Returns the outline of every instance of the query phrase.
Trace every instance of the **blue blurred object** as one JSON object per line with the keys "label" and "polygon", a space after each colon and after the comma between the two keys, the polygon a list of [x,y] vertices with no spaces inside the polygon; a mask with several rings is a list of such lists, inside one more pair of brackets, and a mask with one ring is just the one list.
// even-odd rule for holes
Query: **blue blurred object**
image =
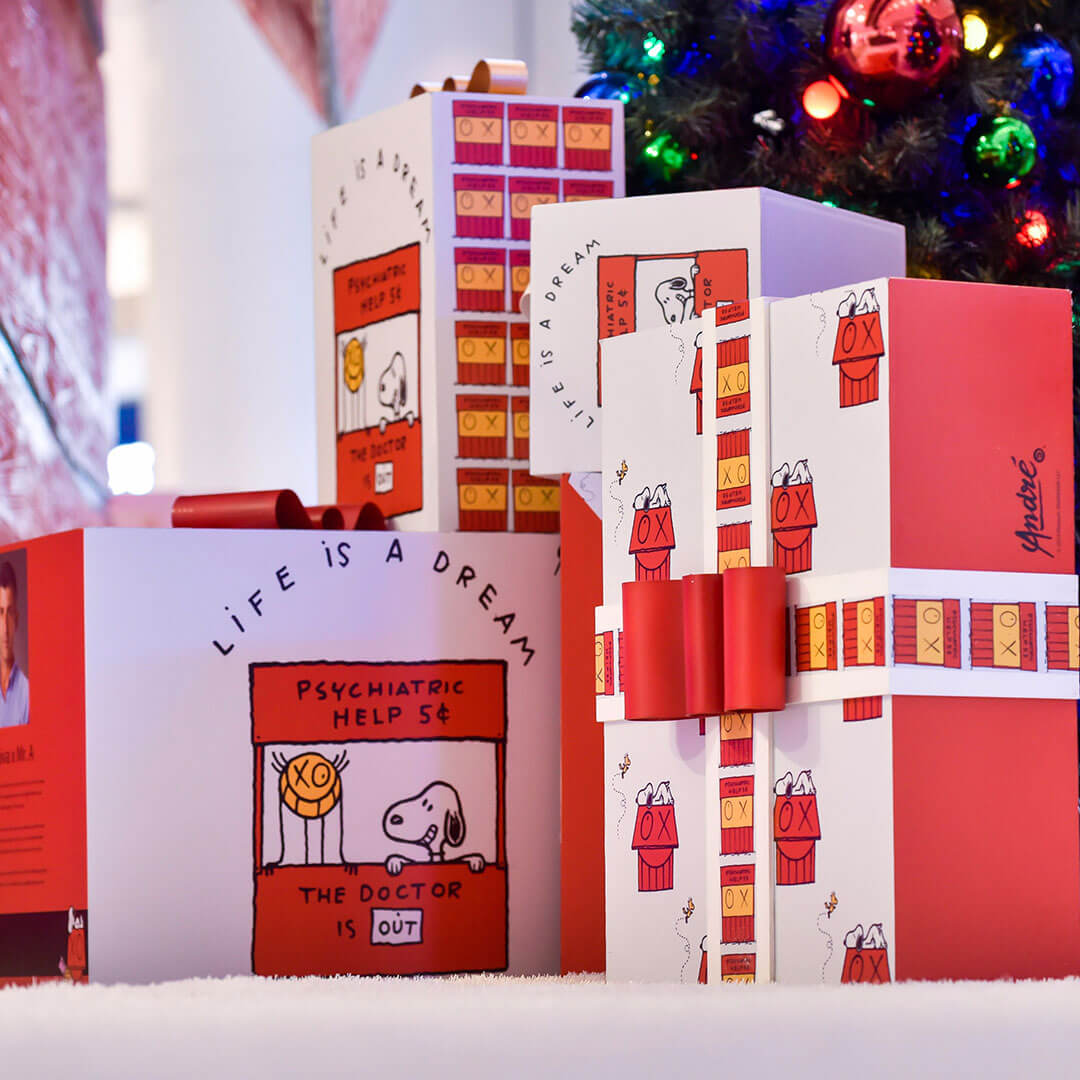
{"label": "blue blurred object", "polygon": [[1035,30],[1021,34],[1014,38],[1009,47],[1009,52],[1018,59],[1029,74],[1029,87],[1018,103],[1025,112],[1038,112],[1048,110],[1058,111],[1066,106],[1072,93],[1074,78],[1074,66],[1073,59],[1068,49],[1052,36],[1041,30]]}
{"label": "blue blurred object", "polygon": [[139,441],[139,406],[137,402],[130,401],[121,403],[118,407],[118,432],[117,445],[133,443]]}
{"label": "blue blurred object", "polygon": [[625,103],[629,101],[632,95],[627,81],[625,77],[616,73],[599,72],[589,77],[576,91],[575,97],[603,100],[620,100]]}

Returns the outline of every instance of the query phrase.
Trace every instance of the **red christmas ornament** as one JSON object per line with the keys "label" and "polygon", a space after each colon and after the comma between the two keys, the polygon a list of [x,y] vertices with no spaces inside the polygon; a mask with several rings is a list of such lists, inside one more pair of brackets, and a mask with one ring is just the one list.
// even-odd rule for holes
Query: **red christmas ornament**
{"label": "red christmas ornament", "polygon": [[1017,242],[1023,247],[1034,250],[1043,247],[1050,237],[1051,230],[1048,220],[1042,212],[1037,210],[1027,210],[1018,221],[1020,227],[1016,235]]}
{"label": "red christmas ornament", "polygon": [[960,17],[952,0],[836,0],[829,13],[825,33],[826,55],[836,73],[852,93],[868,103],[892,109],[901,109],[940,84],[960,59],[963,49],[963,31]]}
{"label": "red christmas ornament", "polygon": [[807,114],[816,120],[825,120],[831,118],[839,111],[841,104],[841,95],[831,80],[819,80],[807,85],[803,95],[803,106]]}

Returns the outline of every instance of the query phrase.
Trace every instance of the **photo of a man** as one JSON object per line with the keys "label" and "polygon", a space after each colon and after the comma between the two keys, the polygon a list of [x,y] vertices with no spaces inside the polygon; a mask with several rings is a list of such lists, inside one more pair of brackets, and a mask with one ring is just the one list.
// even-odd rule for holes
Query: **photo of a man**
{"label": "photo of a man", "polygon": [[[29,718],[29,680],[16,659],[17,646],[25,661],[26,640],[25,627],[20,635],[19,594],[16,571],[11,559],[4,559],[0,564],[0,728],[27,725]],[[22,556],[20,568],[25,568],[25,553],[14,553]]]}

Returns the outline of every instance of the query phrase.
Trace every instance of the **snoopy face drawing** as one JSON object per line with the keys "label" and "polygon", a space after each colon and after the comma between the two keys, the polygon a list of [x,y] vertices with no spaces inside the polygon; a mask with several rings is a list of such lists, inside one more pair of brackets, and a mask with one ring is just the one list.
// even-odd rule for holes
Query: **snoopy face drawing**
{"label": "snoopy face drawing", "polygon": [[684,322],[693,315],[693,291],[687,277],[677,276],[661,282],[657,285],[654,295],[663,313],[665,323],[673,324]]}
{"label": "snoopy face drawing", "polygon": [[446,847],[461,847],[465,837],[465,822],[459,796],[452,786],[441,781],[431,783],[417,796],[394,803],[385,812],[382,825],[386,835],[392,839],[427,847],[431,861],[443,861]]}
{"label": "snoopy face drawing", "polygon": [[[448,783],[437,781],[428,785],[417,795],[392,804],[385,812],[382,823],[383,832],[392,840],[416,845],[426,849],[426,860],[415,860],[401,855],[391,855],[385,863],[390,874],[399,874],[405,862],[414,861],[446,862],[446,848],[460,848],[464,842],[466,833],[465,817],[457,790]],[[453,856],[454,861],[465,861],[474,872],[482,870],[485,864],[484,856],[476,854]]]}
{"label": "snoopy face drawing", "polygon": [[394,419],[400,418],[405,405],[407,393],[407,382],[404,357],[401,352],[395,352],[389,365],[384,369],[379,378],[378,395],[379,403],[391,410]]}

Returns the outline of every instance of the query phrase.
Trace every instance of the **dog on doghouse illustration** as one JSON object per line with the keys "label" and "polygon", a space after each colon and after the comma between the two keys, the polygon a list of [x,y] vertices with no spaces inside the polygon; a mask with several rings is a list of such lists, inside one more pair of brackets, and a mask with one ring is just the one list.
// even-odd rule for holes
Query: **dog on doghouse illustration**
{"label": "dog on doghouse illustration", "polygon": [[399,875],[406,863],[424,863],[465,862],[473,873],[482,871],[487,863],[480,853],[447,855],[447,849],[460,849],[466,837],[466,822],[459,793],[452,785],[442,781],[436,781],[427,785],[419,794],[392,804],[385,812],[382,823],[383,833],[392,840],[418,846],[424,850],[424,856],[417,858],[394,853],[387,857],[385,867],[391,875]]}
{"label": "dog on doghouse illustration", "polygon": [[85,917],[76,913],[73,907],[69,907],[67,918],[67,939],[65,956],[59,960],[59,969],[63,978],[70,981],[80,981],[87,973],[87,959]]}

